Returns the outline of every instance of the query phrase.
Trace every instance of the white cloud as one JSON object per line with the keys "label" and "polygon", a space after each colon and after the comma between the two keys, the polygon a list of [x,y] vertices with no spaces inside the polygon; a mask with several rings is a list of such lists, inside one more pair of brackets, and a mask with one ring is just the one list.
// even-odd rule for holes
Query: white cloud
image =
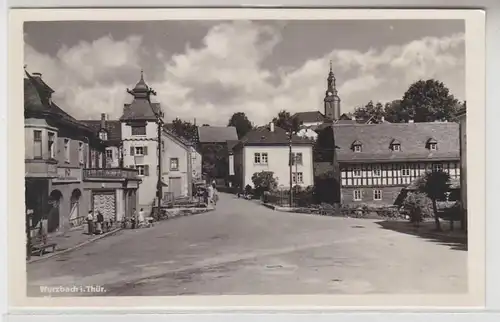
{"label": "white cloud", "polygon": [[[158,93],[157,99],[162,105],[168,118],[197,119],[200,123],[225,124],[233,112],[244,111],[255,124],[267,123],[281,108],[293,112],[313,110],[321,110],[330,58],[333,62],[343,112],[352,111],[355,107],[371,101],[399,99],[411,83],[421,78],[436,78],[444,82],[459,99],[464,99],[464,35],[460,34],[439,38],[428,37],[416,40],[400,46],[391,46],[381,50],[371,49],[365,52],[339,49],[307,61],[295,68],[269,70],[262,67],[264,61],[281,41],[280,26],[262,25],[249,22],[234,22],[214,26],[208,31],[200,48],[187,47],[183,53],[170,56],[158,52],[152,55],[163,62],[163,78],[150,83]],[[90,43],[82,42],[71,48],[62,47],[54,58],[41,54],[26,44],[25,60],[31,72],[42,72],[46,80],[56,91],[56,99],[60,106],[78,118],[98,118],[101,112],[107,112],[113,118],[119,117],[124,103],[131,99],[124,90],[134,84],[125,84],[122,76],[127,72],[138,74],[145,48],[140,37],[134,36],[118,41],[107,36]]]}

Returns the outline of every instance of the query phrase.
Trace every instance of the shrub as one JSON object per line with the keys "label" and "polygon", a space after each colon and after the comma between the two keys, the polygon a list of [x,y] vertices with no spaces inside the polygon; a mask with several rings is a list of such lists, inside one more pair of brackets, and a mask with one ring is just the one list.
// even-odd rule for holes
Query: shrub
{"label": "shrub", "polygon": [[255,187],[254,191],[255,193],[258,197],[262,196],[263,192],[266,191],[270,191],[275,190],[277,186],[277,182],[275,178],[273,177],[274,173],[271,171],[260,171],[262,172],[257,172],[252,175],[252,183],[253,181]]}
{"label": "shrub", "polygon": [[403,203],[402,207],[409,216],[412,223],[417,223],[422,222],[425,218],[429,218],[433,216],[433,212],[432,203],[431,199],[425,194],[420,192],[410,192],[405,199]]}

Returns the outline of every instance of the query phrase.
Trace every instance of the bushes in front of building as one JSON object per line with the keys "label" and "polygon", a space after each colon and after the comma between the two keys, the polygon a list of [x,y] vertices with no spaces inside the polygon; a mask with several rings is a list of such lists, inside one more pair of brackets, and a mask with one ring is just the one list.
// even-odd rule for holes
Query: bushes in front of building
{"label": "bushes in front of building", "polygon": [[375,218],[394,219],[398,219],[405,218],[405,214],[400,212],[397,207],[391,206],[381,206],[377,207],[369,205],[363,204],[342,204],[340,208],[340,213],[343,217],[360,218]]}

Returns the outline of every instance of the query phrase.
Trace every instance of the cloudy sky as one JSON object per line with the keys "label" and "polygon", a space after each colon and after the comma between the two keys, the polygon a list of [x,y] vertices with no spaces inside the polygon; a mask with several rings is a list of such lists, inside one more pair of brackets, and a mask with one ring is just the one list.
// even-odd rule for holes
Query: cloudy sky
{"label": "cloudy sky", "polygon": [[456,20],[422,20],[338,21],[162,21],[140,22],[25,22],[25,63],[29,72],[40,72],[47,83],[56,91],[54,101],[72,115],[80,119],[98,119],[103,112],[108,113],[110,118],[120,118],[124,103],[132,100],[125,88],[132,88],[139,79],[142,67],[147,83],[159,93],[154,99],[162,104],[168,121],[176,117],[214,125],[226,125],[229,118],[234,112],[245,112],[254,124],[266,123],[283,108],[291,112],[322,110],[330,59],[332,61],[344,113],[371,100],[385,102],[400,98],[411,83],[420,79],[434,78],[443,82],[459,100],[465,100],[465,22]]}

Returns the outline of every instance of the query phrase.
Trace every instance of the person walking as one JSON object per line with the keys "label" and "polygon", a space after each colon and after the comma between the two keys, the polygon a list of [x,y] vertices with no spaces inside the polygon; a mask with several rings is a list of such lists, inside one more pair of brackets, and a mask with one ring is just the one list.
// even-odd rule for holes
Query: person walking
{"label": "person walking", "polygon": [[208,205],[213,203],[214,187],[213,183],[207,186],[207,200],[208,198],[207,205]]}
{"label": "person walking", "polygon": [[144,212],[143,208],[141,208],[138,214],[138,223],[139,227],[143,225],[145,220]]}
{"label": "person walking", "polygon": [[87,222],[87,232],[89,235],[93,235],[94,228],[93,230],[94,219],[93,212],[94,211],[90,210],[86,218]]}
{"label": "person walking", "polygon": [[213,183],[212,188],[213,188],[212,195],[212,201],[215,207],[216,203],[217,205],[218,198],[219,198],[217,189],[215,183]]}
{"label": "person walking", "polygon": [[97,218],[96,227],[96,234],[101,234],[103,231],[104,217],[100,211],[98,211],[97,213],[96,220]]}

